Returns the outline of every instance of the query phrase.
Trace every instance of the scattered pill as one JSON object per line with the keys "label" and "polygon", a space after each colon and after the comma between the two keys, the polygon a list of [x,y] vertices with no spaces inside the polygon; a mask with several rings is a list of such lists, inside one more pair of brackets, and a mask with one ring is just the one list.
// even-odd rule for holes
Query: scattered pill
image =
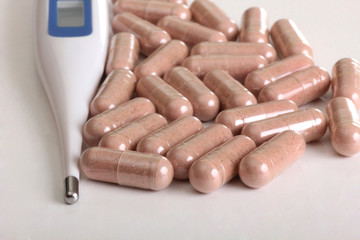
{"label": "scattered pill", "polygon": [[245,87],[257,97],[262,88],[271,83],[277,81],[277,80],[297,71],[307,68],[313,65],[313,60],[309,57],[303,54],[298,54],[272,63],[260,69],[254,71],[248,74],[245,80]]}
{"label": "scattered pill", "polygon": [[226,42],[227,40],[224,34],[220,32],[193,22],[184,20],[173,16],[167,16],[159,20],[157,24],[160,28],[165,30],[173,39],[178,39],[183,41],[190,47],[198,43],[203,41],[222,42]]}
{"label": "scattered pill", "polygon": [[232,136],[231,132],[226,126],[219,124],[212,124],[195,135],[194,135],[188,139],[169,150],[166,156],[167,158],[172,164],[174,168],[174,178],[182,180],[188,179],[188,172],[192,164],[193,163],[208,152],[230,139]]}
{"label": "scattered pill", "polygon": [[125,12],[124,13],[120,13],[116,15],[113,19],[112,24],[112,28],[114,33],[123,32],[129,32],[135,35],[135,37],[139,40],[141,52],[148,56],[150,54],[160,46],[168,42],[171,38],[168,33],[163,30],[155,25],[147,21],[142,19],[131,13]]}
{"label": "scattered pill", "polygon": [[237,38],[239,30],[234,21],[229,18],[223,10],[218,7],[215,3],[209,0],[194,0],[190,7],[191,12],[194,20],[202,25],[215,29],[221,32],[230,40],[234,40]]}
{"label": "scattered pill", "polygon": [[220,55],[224,54],[231,55],[261,55],[266,58],[267,62],[271,63],[275,61],[277,57],[276,51],[270,44],[266,43],[261,43],[239,42],[202,42],[195,45],[191,50],[191,55]]}
{"label": "scattered pill", "polygon": [[219,111],[220,105],[218,97],[208,88],[207,88],[203,82],[199,79],[191,72],[187,69],[183,67],[176,67],[172,69],[165,75],[164,80],[187,98],[191,103],[193,108],[194,116],[198,118],[203,121],[209,121],[215,118]]}
{"label": "scattered pill", "polygon": [[85,124],[83,130],[83,135],[85,142],[91,146],[97,145],[101,138],[109,132],[124,125],[137,119],[147,115],[155,112],[155,108],[153,104],[148,99],[139,97],[140,98],[135,98],[114,108],[97,115],[88,120]]}
{"label": "scattered pill", "polygon": [[293,112],[298,110],[298,106],[293,102],[289,100],[278,100],[280,101],[275,101],[263,103],[242,107],[238,107],[230,109],[225,110],[219,113],[215,120],[215,123],[219,123],[225,125],[231,130],[234,135],[240,134],[241,131],[244,126],[249,123],[269,118],[288,113]]}
{"label": "scattered pill", "polygon": [[333,78],[331,86],[332,90],[332,94],[333,98],[338,97],[346,97],[353,101],[358,110],[360,107],[360,63],[356,59],[348,58],[343,58],[336,62],[333,68],[333,73],[332,71]]}
{"label": "scattered pill", "polygon": [[106,67],[106,74],[108,74],[114,70],[118,69],[122,69],[133,70],[136,66],[139,54],[139,49],[140,49],[138,40],[136,38],[133,34],[125,32],[115,34],[112,38],[109,49]]}
{"label": "scattered pill", "polygon": [[214,149],[193,163],[189,171],[189,179],[192,186],[198,191],[204,193],[210,193],[216,190],[238,175],[239,164],[241,159],[256,147],[255,143],[248,137],[241,135],[229,140],[220,146]]}
{"label": "scattered pill", "polygon": [[145,76],[138,81],[136,88],[136,92],[138,96],[149,98],[154,104],[158,112],[162,115],[167,118],[168,121],[172,121],[184,116],[193,115],[193,109],[191,104],[189,100],[167,83],[160,78],[156,76]]}
{"label": "scattered pill", "polygon": [[132,98],[135,91],[136,79],[135,75],[131,71],[124,69],[117,69],[112,72],[107,76],[105,80],[101,85],[97,93],[93,99],[90,105],[90,112],[92,116],[99,114],[107,110],[112,109],[119,105],[128,101]]}
{"label": "scattered pill", "polygon": [[172,2],[149,1],[139,0],[118,0],[114,5],[114,15],[123,12],[131,12],[139,17],[155,24],[163,17],[169,15],[178,17],[184,20],[191,20],[191,15],[190,11],[187,6],[183,5],[184,4],[179,4]]}
{"label": "scattered pill", "polygon": [[260,92],[258,98],[259,102],[264,102],[276,100],[287,99],[294,101],[299,107],[322,96],[328,91],[330,84],[330,77],[326,70],[317,66],[313,66],[303,70],[296,72],[285,77],[264,87]]}
{"label": "scattered pill", "polygon": [[80,161],[81,169],[88,178],[95,180],[107,182],[116,183],[122,186],[134,187],[138,188],[154,190],[161,190],[167,187],[172,182],[174,170],[171,164],[165,157],[158,155],[154,155],[131,151],[121,151],[99,147],[93,147],[86,150],[82,155]]}
{"label": "scattered pill", "polygon": [[268,16],[266,10],[262,8],[257,7],[253,7],[248,9],[243,13],[241,25],[241,30],[240,34],[239,41],[244,42],[267,43],[269,42],[268,18]]}
{"label": "scattered pill", "polygon": [[227,71],[230,75],[240,82],[244,82],[245,77],[251,72],[260,68],[264,67],[267,63],[266,59],[260,55],[247,55],[249,56],[241,55],[238,56],[234,55],[195,55],[189,57],[185,59],[182,65],[187,68],[192,72],[198,77],[202,79],[208,72],[219,69]]}
{"label": "scattered pill", "polygon": [[329,102],[326,109],[329,119],[329,127],[332,145],[335,151],[341,155],[346,156],[352,156],[360,151],[360,122],[358,113],[356,108],[354,104],[350,99],[343,97],[336,97]]}
{"label": "scattered pill", "polygon": [[242,130],[241,134],[250,137],[256,144],[258,146],[265,142],[269,140],[277,134],[284,131],[288,130],[292,130],[297,132],[301,134],[305,138],[306,142],[309,142],[318,140],[326,133],[327,127],[327,120],[324,114],[320,110],[313,108],[297,111],[258,121],[250,123],[244,126]]}
{"label": "scattered pill", "polygon": [[226,109],[245,106],[252,105],[257,103],[257,101],[253,94],[245,88],[242,84],[237,81],[230,75],[226,71],[222,70],[215,70],[206,74],[203,80],[204,84],[212,91],[213,91],[220,101],[222,109]]}
{"label": "scattered pill", "polygon": [[181,64],[188,55],[188,48],[182,41],[176,40],[170,40],[169,42],[161,46],[136,67],[134,72],[138,79],[148,75],[153,75],[162,77],[167,72],[173,67]]}
{"label": "scattered pill", "polygon": [[281,57],[284,58],[301,53],[313,57],[312,49],[307,41],[296,25],[293,20],[285,19],[280,19],[274,23],[271,29],[271,37],[278,52]]}
{"label": "scattered pill", "polygon": [[166,119],[162,116],[156,113],[153,113],[139,119],[113,131],[104,136],[99,142],[99,146],[113,149],[118,150],[135,150],[137,145],[140,140],[150,134],[159,129],[167,124]]}
{"label": "scattered pill", "polygon": [[138,143],[137,147],[137,151],[165,156],[170,149],[181,142],[202,130],[203,126],[201,121],[195,117],[191,116],[185,116],[174,121],[155,132],[144,138]]}
{"label": "scattered pill", "polygon": [[262,187],[270,182],[279,175],[304,154],[306,147],[306,143],[302,135],[299,134],[294,131],[285,131],[270,140],[254,150],[241,160],[239,167],[239,174],[243,183],[252,188],[258,188]]}

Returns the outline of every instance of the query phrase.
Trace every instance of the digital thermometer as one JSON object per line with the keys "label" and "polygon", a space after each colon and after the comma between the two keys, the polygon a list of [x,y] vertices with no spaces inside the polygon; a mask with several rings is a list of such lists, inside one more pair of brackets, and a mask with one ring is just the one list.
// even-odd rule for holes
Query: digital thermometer
{"label": "digital thermometer", "polygon": [[81,129],[87,118],[88,114],[89,104],[95,92],[103,73],[108,46],[109,30],[109,6],[107,0],[38,0],[37,5],[36,36],[36,61],[39,73],[53,110],[56,119],[61,145],[65,183],[65,201],[69,204],[75,203],[79,197],[78,187],[79,183],[79,174],[78,161],[81,153],[82,139]]}

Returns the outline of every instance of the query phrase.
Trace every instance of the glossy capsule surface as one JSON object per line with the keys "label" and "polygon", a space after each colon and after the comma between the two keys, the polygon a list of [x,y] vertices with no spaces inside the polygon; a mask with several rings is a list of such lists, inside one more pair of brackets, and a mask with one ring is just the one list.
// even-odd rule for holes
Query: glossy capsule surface
{"label": "glossy capsule surface", "polygon": [[187,6],[182,4],[178,4],[173,2],[149,1],[139,0],[118,0],[114,5],[113,11],[115,15],[122,12],[131,12],[139,17],[155,24],[163,17],[168,15],[172,15],[184,20],[191,20],[191,15],[190,11]]}
{"label": "glossy capsule surface", "polygon": [[338,97],[347,97],[353,101],[358,110],[360,107],[360,63],[356,59],[348,58],[343,58],[336,62],[333,68],[332,73],[333,78],[331,83],[332,93],[333,98]]}
{"label": "glossy capsule surface", "polygon": [[275,82],[268,85],[261,90],[258,98],[259,102],[264,102],[284,99],[288,99],[293,101],[299,106],[303,105],[324,95],[328,91],[330,84],[330,77],[328,73],[325,69],[315,66],[296,72],[285,77]]}
{"label": "glossy capsule surface", "polygon": [[141,52],[146,55],[149,55],[161,45],[166,43],[171,40],[171,38],[168,33],[163,30],[155,25],[147,21],[142,19],[131,13],[126,12],[120,13],[115,16],[112,21],[112,28],[114,33],[123,32],[129,32],[135,35],[135,37],[139,40]]}
{"label": "glossy capsule surface", "polygon": [[217,55],[221,54],[234,55],[261,55],[266,58],[267,62],[270,63],[275,61],[277,57],[276,51],[270,44],[266,43],[262,43],[240,42],[202,42],[195,45],[191,50],[191,55]]}
{"label": "glossy capsule surface", "polygon": [[267,43],[269,42],[268,18],[268,15],[265,9],[257,7],[253,7],[248,9],[243,13],[241,25],[241,30],[240,34],[239,41],[244,42]]}
{"label": "glossy capsule surface", "polygon": [[259,55],[247,55],[249,56],[241,55],[238,56],[234,55],[207,55],[203,56],[201,55],[194,55],[196,56],[191,56],[185,59],[182,66],[188,68],[192,72],[198,77],[202,79],[205,75],[207,73],[213,70],[217,70],[218,69],[227,71],[230,75],[240,82],[244,82],[245,77],[251,72],[267,65],[267,61],[263,56]]}
{"label": "glossy capsule surface", "polygon": [[189,171],[189,179],[192,186],[198,191],[204,193],[210,193],[216,190],[238,175],[239,164],[242,158],[256,147],[255,143],[248,137],[240,135],[234,137],[205,155],[195,162],[192,165]]}
{"label": "glossy capsule surface", "polygon": [[296,25],[293,20],[287,19],[280,19],[274,23],[271,29],[271,37],[278,52],[281,57],[284,58],[294,55],[299,54],[305,54],[313,58],[313,52],[308,42],[304,36]]}
{"label": "glossy capsule surface", "polygon": [[90,105],[90,112],[92,116],[94,116],[103,112],[114,108],[119,105],[128,101],[131,99],[135,91],[136,82],[136,78],[134,74],[130,71],[125,69],[117,69],[109,74],[101,85],[97,93],[93,99]]}
{"label": "glossy capsule surface", "polygon": [[262,187],[270,182],[288,168],[292,164],[304,154],[306,147],[306,143],[302,135],[299,134],[294,131],[286,131],[279,134],[270,140],[254,150],[241,160],[239,167],[239,174],[243,183],[252,188],[258,188]]}
{"label": "glossy capsule surface", "polygon": [[220,124],[212,124],[195,135],[177,145],[170,149],[166,156],[167,158],[172,164],[174,168],[174,178],[182,180],[188,179],[188,172],[192,164],[201,157],[216,147],[220,145],[228,140],[232,137],[231,131],[225,126]]}
{"label": "glossy capsule surface", "polygon": [[148,75],[155,75],[161,77],[173,67],[181,64],[188,55],[188,48],[185,43],[179,40],[170,40],[169,42],[161,46],[136,67],[134,72],[138,79]]}
{"label": "glossy capsule surface", "polygon": [[238,28],[235,23],[235,21],[231,20],[222,9],[218,7],[215,3],[209,0],[194,0],[190,7],[191,12],[194,20],[202,25],[215,29],[221,32],[230,40],[235,40],[238,35]]}
{"label": "glossy capsule surface", "polygon": [[219,42],[226,42],[227,40],[224,34],[220,32],[204,26],[194,22],[183,20],[173,16],[167,16],[159,20],[157,24],[160,28],[168,32],[173,39],[178,39],[183,41],[190,47],[200,42],[206,41]]}
{"label": "glossy capsule surface", "polygon": [[218,97],[208,88],[207,88],[203,82],[199,79],[191,72],[187,69],[183,67],[176,67],[172,69],[165,75],[164,80],[172,86],[187,98],[191,102],[194,112],[194,116],[198,118],[203,121],[209,121],[215,118],[219,111],[220,105]]}
{"label": "glossy capsule surface", "polygon": [[298,110],[298,106],[293,102],[289,100],[278,100],[280,101],[275,101],[263,103],[242,107],[238,107],[230,109],[225,110],[219,113],[215,120],[215,123],[219,123],[225,125],[231,130],[234,135],[240,134],[241,131],[244,126],[249,123],[261,120],[296,111]]}
{"label": "glossy capsule surface", "polygon": [[139,97],[133,99],[118,106],[110,110],[106,111],[91,118],[85,123],[83,130],[83,135],[85,142],[91,146],[97,145],[101,138],[105,135],[111,131],[137,119],[147,115],[155,112],[155,108],[154,104],[145,98]]}
{"label": "glossy capsule surface", "polygon": [[162,156],[142,153],[131,151],[121,151],[99,147],[93,147],[86,150],[82,155],[80,161],[80,165],[82,170],[87,177],[94,180],[107,182],[116,183],[122,186],[133,187],[154,190],[161,190],[167,187],[171,182],[173,178],[173,168],[170,162]]}
{"label": "glossy capsule surface", "polygon": [[257,101],[253,94],[245,88],[242,84],[237,81],[232,77],[226,71],[222,70],[215,70],[206,74],[203,80],[203,82],[210,90],[214,92],[216,96],[218,96],[222,109],[226,109],[245,106],[252,105],[257,103]]}
{"label": "glossy capsule surface", "polygon": [[125,32],[115,34],[112,38],[109,49],[106,67],[106,74],[108,74],[114,70],[119,69],[126,69],[132,71],[135,67],[137,63],[140,48],[139,43],[135,36],[133,34]]}
{"label": "glossy capsule surface", "polygon": [[359,152],[360,152],[360,122],[358,113],[356,108],[354,104],[350,99],[343,97],[336,97],[329,102],[326,108],[329,119],[329,127],[332,145],[335,151],[341,155],[346,156],[352,156]]}
{"label": "glossy capsule surface", "polygon": [[139,119],[113,131],[104,136],[99,142],[99,146],[123,151],[128,150],[135,150],[137,145],[140,140],[150,134],[159,129],[167,124],[167,120],[159,114],[153,113]]}
{"label": "glossy capsule surface", "polygon": [[260,69],[254,71],[248,74],[245,80],[245,87],[257,97],[262,88],[269,84],[278,80],[290,74],[295,72],[309,67],[313,65],[313,60],[309,57],[303,54],[298,54],[300,55],[295,55],[272,63]]}
{"label": "glossy capsule surface", "polygon": [[138,96],[149,98],[151,102],[155,105],[157,112],[166,117],[168,121],[172,121],[184,116],[193,115],[193,109],[191,104],[188,99],[167,83],[160,78],[156,76],[147,76],[140,79],[137,84],[136,88],[136,92]]}
{"label": "glossy capsule surface", "polygon": [[289,113],[247,124],[242,130],[241,134],[250,137],[258,146],[265,142],[269,140],[277,134],[287,130],[291,130],[295,131],[299,133],[304,137],[306,142],[309,142],[318,140],[326,133],[327,127],[327,120],[324,114],[320,110],[313,108],[309,108],[311,109],[307,109]]}
{"label": "glossy capsule surface", "polygon": [[137,151],[165,156],[168,151],[173,147],[188,138],[202,130],[203,126],[201,121],[195,117],[191,116],[185,116],[174,121],[155,132],[144,138],[138,143],[137,147]]}

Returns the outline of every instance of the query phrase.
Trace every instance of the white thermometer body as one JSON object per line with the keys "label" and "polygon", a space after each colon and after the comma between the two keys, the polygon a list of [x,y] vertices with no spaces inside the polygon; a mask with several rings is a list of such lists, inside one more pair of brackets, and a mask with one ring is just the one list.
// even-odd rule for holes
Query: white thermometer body
{"label": "white thermometer body", "polygon": [[109,33],[108,2],[104,0],[38,0],[37,9],[36,34],[36,60],[40,76],[53,110],[56,119],[61,145],[65,183],[65,201],[70,204],[76,202],[78,198],[79,171],[78,162],[81,151],[82,139],[81,129],[87,118],[88,114],[89,104],[95,92],[103,73],[108,44]]}

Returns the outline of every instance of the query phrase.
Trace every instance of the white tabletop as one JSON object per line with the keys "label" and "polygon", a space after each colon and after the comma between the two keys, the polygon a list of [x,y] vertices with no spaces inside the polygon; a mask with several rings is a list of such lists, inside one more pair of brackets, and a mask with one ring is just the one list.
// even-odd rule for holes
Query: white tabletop
{"label": "white tabletop", "polygon": [[[1,89],[0,102],[0,239],[348,239],[360,239],[360,155],[349,158],[340,157],[332,150],[328,133],[321,141],[308,144],[305,155],[274,181],[259,190],[248,189],[237,178],[214,193],[206,195],[196,192],[188,182],[175,181],[165,190],[158,192],[146,191],[88,180],[85,176],[81,177],[79,202],[73,205],[65,205],[63,199],[63,184],[58,136],[54,117],[35,67],[33,32],[36,0],[0,0],[0,85]],[[316,64],[330,71],[334,63],[340,58],[349,57],[360,59],[360,35],[359,31],[360,15],[360,0],[283,1],[277,0],[239,1],[229,0],[217,2],[239,25],[242,12],[253,5],[264,7],[268,11],[271,24],[280,18],[292,18],[312,45]],[[312,104],[324,111],[329,94]]]}

